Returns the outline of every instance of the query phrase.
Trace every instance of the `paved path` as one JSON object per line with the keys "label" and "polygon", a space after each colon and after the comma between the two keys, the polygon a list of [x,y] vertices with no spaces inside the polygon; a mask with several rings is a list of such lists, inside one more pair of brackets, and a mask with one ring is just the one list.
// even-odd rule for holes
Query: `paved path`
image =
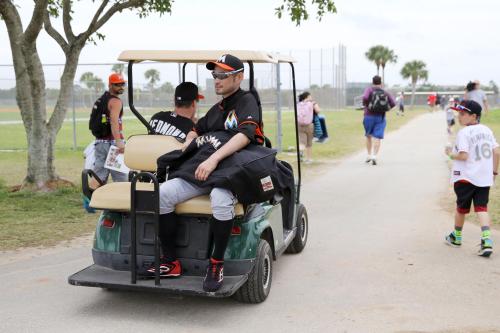
{"label": "paved path", "polygon": [[[301,255],[285,255],[276,262],[272,291],[267,301],[259,305],[239,304],[230,299],[169,298],[162,295],[103,291],[98,289],[68,286],[66,276],[91,263],[89,248],[81,245],[70,248],[60,248],[43,255],[12,262],[5,256],[0,256],[0,304],[0,332],[130,332],[134,331],[193,332],[437,332],[445,331],[480,332],[500,327],[500,253],[489,260],[475,256],[480,228],[469,224],[464,228],[464,248],[456,249],[445,246],[442,239],[452,226],[452,215],[442,210],[440,200],[448,193],[447,168],[442,152],[446,139],[443,113],[422,115],[398,131],[387,136],[382,148],[379,167],[363,165],[364,153],[354,154],[304,186],[303,199],[309,211],[311,227],[308,246]],[[500,241],[496,231],[493,236]]]}

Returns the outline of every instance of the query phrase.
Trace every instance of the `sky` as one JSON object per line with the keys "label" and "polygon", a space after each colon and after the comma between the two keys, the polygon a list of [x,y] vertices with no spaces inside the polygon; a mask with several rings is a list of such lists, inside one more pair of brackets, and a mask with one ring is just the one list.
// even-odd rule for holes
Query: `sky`
{"label": "sky", "polygon": [[[153,15],[143,20],[131,11],[114,16],[100,31],[106,36],[105,41],[99,41],[97,46],[88,44],[81,54],[80,63],[113,63],[123,49],[254,49],[275,52],[290,53],[297,58],[298,86],[308,84],[309,49],[313,50],[312,66],[314,83],[319,83],[319,51],[323,49],[323,83],[331,83],[331,69],[332,49],[341,43],[347,47],[347,81],[352,82],[368,82],[375,73],[375,65],[369,62],[364,54],[370,46],[381,44],[393,49],[398,56],[398,63],[386,66],[386,83],[406,85],[408,81],[402,79],[399,72],[405,62],[417,59],[425,62],[429,71],[429,82],[435,84],[464,84],[470,80],[478,79],[485,84],[492,80],[500,84],[500,72],[498,68],[500,49],[500,34],[494,20],[500,11],[500,1],[492,0],[417,0],[336,0],[337,14],[328,14],[319,23],[315,18],[314,7],[310,6],[312,17],[297,28],[287,16],[279,20],[273,11],[282,0],[179,0],[173,3],[172,14],[163,16]],[[59,46],[43,31],[37,45],[43,63],[64,63],[64,56]],[[77,2],[74,15],[74,32],[81,32],[88,24],[99,3],[88,0]],[[4,24],[0,21],[0,65],[12,64],[8,35]],[[14,81],[13,68],[2,66],[0,70],[0,87],[5,87]],[[32,11],[32,0],[17,0],[25,27]],[[55,68],[47,68],[46,81],[56,81],[61,71]],[[104,77],[109,71],[111,66],[94,66],[89,69]],[[90,67],[80,67],[76,79]],[[60,28],[60,23],[54,22],[55,26]]]}

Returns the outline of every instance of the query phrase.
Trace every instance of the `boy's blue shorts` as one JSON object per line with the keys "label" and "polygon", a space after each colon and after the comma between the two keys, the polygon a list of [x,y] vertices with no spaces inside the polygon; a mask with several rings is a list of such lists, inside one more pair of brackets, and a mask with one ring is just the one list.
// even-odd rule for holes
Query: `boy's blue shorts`
{"label": "boy's blue shorts", "polygon": [[374,137],[378,139],[383,139],[384,137],[384,133],[386,125],[386,121],[385,116],[371,115],[366,115],[363,120],[363,124],[365,129],[365,136],[369,136]]}

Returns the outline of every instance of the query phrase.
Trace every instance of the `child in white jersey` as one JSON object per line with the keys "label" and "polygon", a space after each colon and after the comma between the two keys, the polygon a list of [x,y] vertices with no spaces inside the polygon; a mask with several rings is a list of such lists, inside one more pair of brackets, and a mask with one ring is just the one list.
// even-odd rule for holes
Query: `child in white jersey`
{"label": "child in white jersey", "polygon": [[478,256],[488,257],[493,253],[490,226],[490,219],[487,209],[490,188],[493,184],[498,171],[500,150],[491,130],[486,126],[479,123],[481,112],[481,106],[475,101],[468,100],[452,108],[459,112],[459,122],[464,127],[457,134],[456,141],[453,148],[446,147],[446,153],[453,162],[451,178],[457,198],[457,210],[455,214],[455,230],[445,238],[448,245],[460,247],[462,240],[462,230],[465,219],[465,214],[469,213],[472,202],[474,203],[474,209],[478,216],[482,231],[480,248]]}

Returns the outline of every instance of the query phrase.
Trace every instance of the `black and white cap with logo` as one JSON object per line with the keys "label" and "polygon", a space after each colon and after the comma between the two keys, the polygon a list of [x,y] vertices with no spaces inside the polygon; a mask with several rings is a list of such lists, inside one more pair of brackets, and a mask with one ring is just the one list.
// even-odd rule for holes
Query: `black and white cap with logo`
{"label": "black and white cap with logo", "polygon": [[244,68],[243,62],[238,58],[230,54],[225,54],[218,58],[219,59],[215,61],[209,62],[205,65],[208,70],[214,70],[216,66],[229,71],[242,71]]}

